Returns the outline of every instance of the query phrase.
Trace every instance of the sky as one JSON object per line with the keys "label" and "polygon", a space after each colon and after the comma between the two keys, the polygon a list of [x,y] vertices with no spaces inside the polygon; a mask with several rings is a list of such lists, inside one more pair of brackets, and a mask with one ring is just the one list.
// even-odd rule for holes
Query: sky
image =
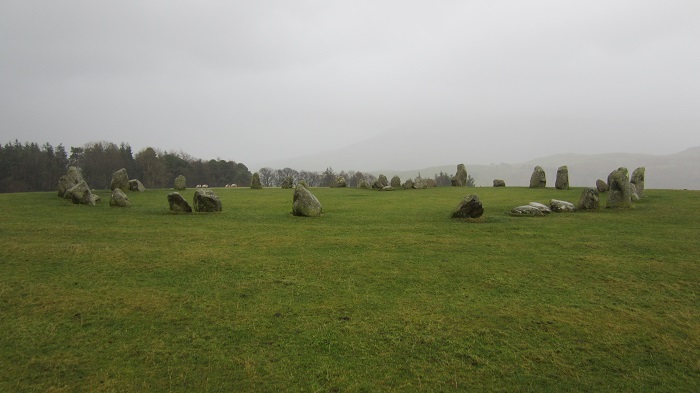
{"label": "sky", "polygon": [[341,163],[370,171],[369,165],[393,166],[397,169],[462,162],[476,164],[521,162],[540,156],[561,153],[605,153],[616,152],[671,154],[700,144],[700,2],[696,0],[480,1],[355,0],[351,1],[145,1],[3,0],[0,4],[0,144],[15,140],[76,146],[97,141],[128,142],[136,152],[149,146],[168,151],[182,151],[197,158],[239,161],[254,169],[271,161],[283,167],[286,159],[317,155],[319,167],[333,166],[334,152],[356,151],[356,161]]}

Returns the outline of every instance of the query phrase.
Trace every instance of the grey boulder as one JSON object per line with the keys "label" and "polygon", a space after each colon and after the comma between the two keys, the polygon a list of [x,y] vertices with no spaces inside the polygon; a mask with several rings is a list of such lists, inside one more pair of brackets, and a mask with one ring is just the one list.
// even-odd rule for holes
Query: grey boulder
{"label": "grey boulder", "polygon": [[292,213],[294,216],[313,217],[317,217],[321,215],[323,211],[320,203],[316,197],[305,187],[298,184],[294,192],[293,199]]}

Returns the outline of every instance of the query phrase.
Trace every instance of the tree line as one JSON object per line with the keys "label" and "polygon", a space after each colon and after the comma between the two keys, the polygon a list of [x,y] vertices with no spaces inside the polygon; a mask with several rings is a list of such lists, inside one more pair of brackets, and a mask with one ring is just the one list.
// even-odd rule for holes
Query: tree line
{"label": "tree line", "polygon": [[68,167],[72,165],[80,168],[87,183],[94,189],[109,189],[112,173],[121,168],[126,168],[130,178],[139,180],[148,188],[170,188],[178,175],[185,175],[188,185],[205,184],[212,186],[222,186],[233,183],[243,186],[250,186],[252,174],[244,164],[219,159],[206,161],[194,158],[183,152],[166,152],[148,147],[134,154],[129,144],[123,142],[118,145],[111,142],[92,142],[79,147],[71,147],[69,153],[62,144],[54,147],[48,143],[41,145],[31,142],[21,143],[17,140],[0,146],[0,193],[17,192],[51,191],[56,189],[58,179],[65,174]]}
{"label": "tree line", "polygon": [[[370,173],[364,173],[357,171],[341,171],[337,173],[330,166],[324,172],[302,171],[298,171],[291,168],[277,169],[265,167],[258,171],[261,183],[265,187],[276,187],[281,186],[285,179],[291,179],[295,185],[301,180],[304,180],[308,186],[315,187],[332,187],[340,177],[344,178],[346,183],[350,187],[358,187],[363,179],[370,185],[378,178]],[[451,186],[452,176],[442,171],[434,176],[436,186]],[[468,175],[466,187],[475,187],[475,179]]]}

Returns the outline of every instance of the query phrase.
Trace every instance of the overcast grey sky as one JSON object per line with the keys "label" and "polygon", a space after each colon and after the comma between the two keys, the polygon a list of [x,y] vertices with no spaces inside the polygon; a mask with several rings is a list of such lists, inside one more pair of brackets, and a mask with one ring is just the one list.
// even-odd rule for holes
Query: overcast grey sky
{"label": "overcast grey sky", "polygon": [[[358,162],[353,169],[372,170],[362,164],[362,145],[385,144],[387,165],[401,166],[464,163],[518,162],[554,153],[632,152],[665,154],[700,145],[700,0],[679,1],[558,1],[361,1],[52,1],[0,1],[0,144],[15,140],[78,146],[91,141],[129,142],[136,152],[148,146],[186,152],[201,159],[219,158],[242,162],[254,168],[257,164],[356,145]],[[390,159],[418,146],[424,153],[419,161]]]}

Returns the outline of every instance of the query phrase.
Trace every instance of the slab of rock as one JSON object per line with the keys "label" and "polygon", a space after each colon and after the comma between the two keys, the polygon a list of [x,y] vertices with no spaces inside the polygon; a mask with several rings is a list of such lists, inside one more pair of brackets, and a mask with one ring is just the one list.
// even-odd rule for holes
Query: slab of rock
{"label": "slab of rock", "polygon": [[569,189],[569,181],[568,166],[562,166],[558,168],[555,181],[555,188],[559,190],[564,190]]}
{"label": "slab of rock", "polygon": [[382,188],[381,191],[394,191],[395,189],[391,186],[386,186]]}
{"label": "slab of rock", "polygon": [[574,212],[576,209],[574,204],[569,202],[555,199],[551,199],[553,200],[550,200],[550,207],[552,211],[559,213]]}
{"label": "slab of rock", "polygon": [[79,183],[66,192],[70,194],[71,200],[74,204],[83,204],[93,206],[97,204],[100,200],[99,196],[93,194],[85,180],[81,180]]}
{"label": "slab of rock", "polygon": [[631,198],[629,178],[627,168],[621,167],[609,174],[607,182],[609,189],[609,193],[606,206],[608,208],[627,208],[631,206]]}
{"label": "slab of rock", "polygon": [[547,206],[541,203],[535,202],[529,202],[529,204],[527,205],[534,207],[538,209],[544,214],[549,214],[552,212],[549,206]]}
{"label": "slab of rock", "polygon": [[599,190],[596,188],[584,188],[582,192],[581,196],[576,207],[580,210],[599,210],[600,206],[599,201]]}
{"label": "slab of rock", "polygon": [[451,182],[452,186],[466,186],[467,184],[468,174],[466,170],[466,168],[464,164],[458,164],[456,173],[452,179],[451,178]]}
{"label": "slab of rock", "polygon": [[399,176],[395,175],[396,176],[393,176],[390,182],[390,186],[396,189],[401,188],[401,181]]}
{"label": "slab of rock", "polygon": [[531,176],[529,188],[546,188],[546,175],[544,170],[540,166],[536,166],[533,170],[533,172]]}
{"label": "slab of rock", "polygon": [[528,205],[525,205],[516,207],[511,210],[511,216],[532,216],[541,217],[546,215],[541,210],[534,206]]}
{"label": "slab of rock", "polygon": [[263,187],[261,183],[260,178],[258,172],[256,172],[252,175],[251,184],[251,189],[262,189]]}
{"label": "slab of rock", "polygon": [[645,182],[645,167],[637,167],[633,172],[630,179],[630,183],[635,185],[636,189],[636,193],[639,198],[643,198],[644,194]]}
{"label": "slab of rock", "polygon": [[178,191],[181,191],[186,190],[186,179],[184,175],[179,175],[174,181],[174,186],[173,188]]}
{"label": "slab of rock", "polygon": [[218,212],[222,211],[222,204],[220,200],[216,194],[212,190],[203,188],[195,190],[193,201],[193,205],[194,211],[199,212]]}
{"label": "slab of rock", "polygon": [[167,194],[167,198],[169,205],[170,211],[179,212],[191,213],[192,209],[188,202],[183,198],[181,194],[177,192]]}
{"label": "slab of rock", "polygon": [[62,198],[71,199],[70,194],[66,192],[79,183],[84,180],[81,170],[78,167],[70,166],[67,171],[66,175],[60,177],[58,183],[58,196]]}
{"label": "slab of rock", "polygon": [[466,196],[458,205],[451,215],[452,218],[478,218],[482,216],[484,212],[484,208],[477,195],[471,194]]}
{"label": "slab of rock", "polygon": [[301,185],[297,185],[293,197],[292,214],[296,216],[315,217],[322,215],[322,206],[316,197],[305,187]]}
{"label": "slab of rock", "polygon": [[493,182],[493,187],[505,187],[506,185],[504,180],[500,179],[494,179]]}
{"label": "slab of rock", "polygon": [[129,179],[126,168],[121,168],[113,173],[112,176],[110,188],[112,190],[119,188],[123,191],[129,191]]}
{"label": "slab of rock", "polygon": [[596,182],[596,188],[599,193],[603,193],[607,192],[609,188],[607,183],[603,180],[602,179],[598,179]]}
{"label": "slab of rock", "polygon": [[109,205],[112,207],[127,207],[132,205],[128,197],[120,188],[117,188],[112,191]]}
{"label": "slab of rock", "polygon": [[137,179],[132,179],[130,180],[129,181],[129,190],[132,191],[142,192],[146,190],[143,184]]}

